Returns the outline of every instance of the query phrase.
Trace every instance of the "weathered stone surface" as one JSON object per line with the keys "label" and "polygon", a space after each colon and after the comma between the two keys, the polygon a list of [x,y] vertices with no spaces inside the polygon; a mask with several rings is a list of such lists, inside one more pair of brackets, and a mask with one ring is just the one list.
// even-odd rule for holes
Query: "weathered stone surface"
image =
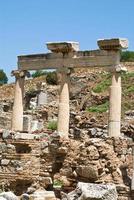
{"label": "weathered stone surface", "polygon": [[51,177],[42,177],[41,179],[41,183],[44,188],[46,188],[51,185],[52,185],[52,181]]}
{"label": "weathered stone surface", "polygon": [[28,115],[23,115],[23,131],[26,132],[24,131],[29,132],[31,128],[31,124],[32,116]]}
{"label": "weathered stone surface", "polygon": [[39,139],[39,136],[38,135],[27,133],[29,134],[25,133],[19,133],[19,132],[15,134],[15,138],[16,140],[19,139],[29,139],[27,140]]}
{"label": "weathered stone surface", "polygon": [[67,41],[69,42],[50,42],[46,43],[48,49],[52,51],[53,52],[60,52],[67,53],[73,51],[78,51],[79,49],[79,43],[77,42]]}
{"label": "weathered stone surface", "polygon": [[29,194],[25,193],[23,194],[22,194],[20,199],[23,200],[29,200],[30,196],[29,198]]}
{"label": "weathered stone surface", "polygon": [[80,200],[86,200],[86,199],[90,200],[94,199],[99,200],[117,200],[117,193],[115,185],[102,185],[96,184],[84,183],[80,182],[79,184],[78,182],[78,187],[82,190],[82,194],[80,198]]}
{"label": "weathered stone surface", "polygon": [[97,180],[98,176],[98,171],[92,166],[78,166],[76,169],[76,173],[80,176],[86,178],[88,180],[94,181]]}
{"label": "weathered stone surface", "polygon": [[9,130],[3,130],[3,134],[2,135],[3,139],[11,138],[11,134]]}
{"label": "weathered stone surface", "polygon": [[79,182],[77,186],[76,190],[75,190],[67,195],[65,196],[64,194],[64,198],[61,199],[64,200],[62,199],[66,200],[65,199],[73,200],[77,199],[82,200],[117,200],[118,197],[115,185],[104,185],[88,183]]}
{"label": "weathered stone surface", "polygon": [[1,160],[1,165],[8,165],[10,161],[11,160],[6,159],[2,159],[4,160]]}
{"label": "weathered stone surface", "polygon": [[115,38],[113,39],[101,39],[97,41],[99,48],[103,50],[115,50],[124,49],[128,48],[128,41],[127,39],[119,38]]}
{"label": "weathered stone surface", "polygon": [[18,198],[14,193],[9,191],[10,192],[4,192],[0,193],[0,196],[6,199],[7,200],[18,200]]}
{"label": "weathered stone surface", "polygon": [[56,198],[54,192],[52,191],[40,190],[40,189],[34,192],[34,193],[30,195],[30,199],[33,200],[56,200]]}
{"label": "weathered stone surface", "polygon": [[90,160],[97,160],[99,158],[99,154],[97,148],[95,146],[91,145],[87,148],[87,153]]}
{"label": "weathered stone surface", "polygon": [[38,120],[32,120],[31,123],[31,132],[33,132],[37,130],[38,130]]}
{"label": "weathered stone surface", "polygon": [[43,91],[42,91],[38,94],[37,101],[37,106],[42,106],[46,104],[47,104],[47,93]]}

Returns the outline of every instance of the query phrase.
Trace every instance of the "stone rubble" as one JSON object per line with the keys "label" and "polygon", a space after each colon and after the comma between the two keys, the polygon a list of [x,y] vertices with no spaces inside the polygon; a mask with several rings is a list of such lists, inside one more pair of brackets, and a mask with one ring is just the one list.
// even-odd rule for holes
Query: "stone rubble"
{"label": "stone rubble", "polygon": [[[10,131],[10,124],[11,112],[6,112],[6,108],[2,108],[2,112],[0,118],[0,153],[0,187],[14,191],[19,197],[22,193],[31,195],[42,187],[45,190],[55,190],[55,193],[59,191],[59,186],[61,191],[66,192],[74,191],[78,182],[83,182],[97,184],[115,184],[118,195],[118,200],[130,200],[130,188],[132,173],[132,146],[134,134],[133,111],[127,111],[121,128],[122,136],[118,139],[108,137],[108,130],[106,118],[107,114],[106,112],[105,115],[100,114],[96,115],[88,113],[83,109],[92,104],[92,101],[98,102],[102,102],[109,97],[105,97],[94,94],[87,90],[86,86],[88,77],[85,75],[80,74],[79,76],[73,77],[75,84],[76,78],[78,82],[78,86],[72,87],[71,102],[69,138],[68,140],[61,140],[59,134],[50,130],[47,130],[47,123],[52,119],[57,119],[58,92],[58,86],[51,87],[47,93],[48,100],[48,104],[44,106],[34,108],[33,110],[25,110],[24,112],[26,116],[31,115],[33,121],[44,122],[44,126],[38,130],[35,129],[29,133],[28,129],[23,132],[18,132]],[[87,92],[89,98],[81,103],[83,97]],[[89,74],[92,81],[95,79],[93,74]],[[1,200],[4,197],[0,197]]]}
{"label": "stone rubble", "polygon": [[62,200],[78,200],[76,199],[83,200],[113,200],[117,200],[118,197],[115,185],[106,184],[108,185],[97,184],[87,183],[79,182],[75,190],[67,194],[62,193]]}

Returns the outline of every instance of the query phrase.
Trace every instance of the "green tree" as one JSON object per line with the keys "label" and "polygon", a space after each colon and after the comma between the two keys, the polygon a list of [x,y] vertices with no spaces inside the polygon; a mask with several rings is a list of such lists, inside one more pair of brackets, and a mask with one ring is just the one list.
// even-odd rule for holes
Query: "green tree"
{"label": "green tree", "polygon": [[134,62],[134,51],[123,51],[121,54],[121,61],[124,62]]}
{"label": "green tree", "polygon": [[33,73],[32,74],[33,79],[34,78],[39,77],[47,74],[46,73],[46,72],[42,70],[38,70]]}
{"label": "green tree", "polygon": [[0,71],[0,85],[6,84],[8,81],[8,79],[6,74],[1,68]]}

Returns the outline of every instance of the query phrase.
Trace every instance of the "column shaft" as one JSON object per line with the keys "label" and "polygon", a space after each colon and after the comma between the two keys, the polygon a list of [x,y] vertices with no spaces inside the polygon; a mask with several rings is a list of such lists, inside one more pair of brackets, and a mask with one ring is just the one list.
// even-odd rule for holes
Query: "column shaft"
{"label": "column shaft", "polygon": [[58,121],[57,130],[61,136],[61,137],[68,138],[69,124],[69,80],[68,76],[66,72],[62,72],[61,75],[62,75],[61,80],[62,78],[61,83],[60,93],[59,100],[59,106],[58,117]]}
{"label": "column shaft", "polygon": [[114,74],[113,72],[112,80],[112,84],[110,88],[110,97],[109,114],[109,136],[114,137],[118,137],[120,136],[120,132],[121,116],[121,74],[116,72]]}
{"label": "column shaft", "polygon": [[17,131],[22,131],[23,129],[23,102],[24,86],[24,77],[16,77],[15,89],[14,102],[13,108],[12,119],[12,130]]}

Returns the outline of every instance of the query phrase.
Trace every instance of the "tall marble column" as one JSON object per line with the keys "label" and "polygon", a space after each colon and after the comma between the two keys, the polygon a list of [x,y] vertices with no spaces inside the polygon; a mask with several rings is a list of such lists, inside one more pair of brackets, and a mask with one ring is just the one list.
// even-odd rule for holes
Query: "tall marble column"
{"label": "tall marble column", "polygon": [[17,70],[12,72],[12,75],[14,75],[16,80],[15,85],[14,102],[12,116],[11,129],[14,131],[22,131],[23,129],[23,103],[24,87],[25,73],[26,72]]}
{"label": "tall marble column", "polygon": [[64,60],[71,52],[78,51],[79,49],[79,43],[77,42],[58,42],[60,43],[54,42],[49,42],[51,43],[47,43],[47,45],[48,49],[55,53],[58,53],[64,58],[62,64],[61,62],[62,67],[58,69],[61,75],[61,82],[60,89],[59,102],[58,117],[58,121],[57,130],[61,137],[64,138],[68,138],[69,126],[69,73],[68,66],[65,66],[64,64]]}
{"label": "tall marble column", "polygon": [[61,73],[61,83],[60,88],[59,101],[58,116],[58,120],[57,129],[58,133],[62,136],[61,137],[67,138],[68,137],[69,127],[69,75],[67,71],[63,70]]}
{"label": "tall marble column", "polygon": [[125,39],[120,39],[116,38],[118,39],[100,40],[99,39],[98,44],[101,50],[111,51],[112,53],[116,54],[115,66],[114,66],[108,70],[111,71],[112,75],[112,84],[110,88],[110,94],[109,113],[109,130],[108,132],[110,137],[118,137],[120,136],[121,118],[121,73],[122,71],[126,71],[126,69],[125,67],[121,65],[120,60],[121,56],[120,55],[121,49],[125,49],[128,48],[128,41]]}
{"label": "tall marble column", "polygon": [[110,94],[109,111],[109,136],[114,137],[119,137],[120,135],[121,118],[121,73],[114,72],[112,75],[112,85],[110,87]]}

